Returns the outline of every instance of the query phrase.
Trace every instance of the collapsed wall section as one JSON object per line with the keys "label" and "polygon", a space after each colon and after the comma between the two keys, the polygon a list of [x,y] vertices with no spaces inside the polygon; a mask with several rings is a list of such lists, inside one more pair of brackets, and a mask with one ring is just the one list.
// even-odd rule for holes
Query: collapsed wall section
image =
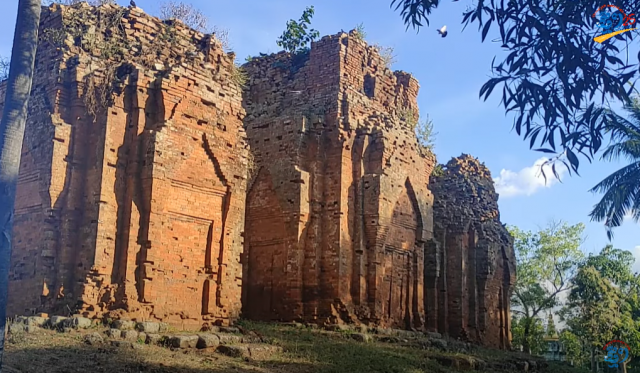
{"label": "collapsed wall section", "polygon": [[43,9],[33,93],[30,102],[18,189],[10,283],[10,313],[23,314],[36,311],[68,313],[67,308],[93,317],[117,310],[137,319],[156,319],[183,326],[200,326],[203,322],[228,323],[239,316],[240,305],[242,234],[244,227],[247,152],[242,120],[244,115],[233,55],[225,53],[215,39],[192,30],[178,22],[164,22],[144,14],[141,9],[112,6],[91,7],[83,3],[70,7],[55,5]]}
{"label": "collapsed wall section", "polygon": [[342,33],[325,37],[314,43],[308,53],[295,56],[284,53],[255,59],[246,66],[250,79],[245,95],[245,123],[257,170],[248,192],[247,203],[244,266],[243,313],[252,318],[267,320],[312,320],[318,322],[361,322],[385,326],[419,328],[423,325],[423,277],[424,243],[432,237],[432,196],[426,186],[435,160],[432,155],[419,149],[413,129],[417,115],[417,81],[406,73],[389,71],[376,50],[353,34]]}

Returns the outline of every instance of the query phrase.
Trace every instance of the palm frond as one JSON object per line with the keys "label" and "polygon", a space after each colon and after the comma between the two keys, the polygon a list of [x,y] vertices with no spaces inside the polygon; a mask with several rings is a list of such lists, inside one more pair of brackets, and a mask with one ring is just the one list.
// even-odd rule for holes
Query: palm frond
{"label": "palm frond", "polygon": [[616,160],[622,157],[626,159],[631,162],[637,161],[640,157],[640,136],[637,138],[632,138],[621,142],[615,143],[607,147],[603,153],[601,159],[609,161]]}
{"label": "palm frond", "polygon": [[594,187],[591,191],[604,193],[601,199],[594,207],[590,215],[592,221],[605,221],[605,225],[609,239],[613,239],[613,233],[612,229],[621,225],[626,215],[630,212],[635,220],[640,217],[640,162],[636,162],[624,167],[610,175]]}

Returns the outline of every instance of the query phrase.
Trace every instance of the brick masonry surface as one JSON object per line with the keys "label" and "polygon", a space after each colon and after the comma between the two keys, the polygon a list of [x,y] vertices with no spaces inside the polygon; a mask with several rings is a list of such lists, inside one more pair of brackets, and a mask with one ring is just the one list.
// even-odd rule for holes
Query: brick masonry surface
{"label": "brick masonry surface", "polygon": [[[140,319],[159,319],[176,325],[199,326],[204,322],[227,323],[239,316],[242,272],[240,258],[242,252],[247,161],[246,137],[242,125],[243,112],[240,87],[231,80],[234,55],[225,53],[217,42],[178,23],[171,27],[135,8],[93,7],[83,4],[72,7],[54,6],[43,9],[37,64],[22,157],[16,205],[10,285],[10,313],[23,314],[36,310],[66,314],[70,308],[90,317],[112,312]],[[97,18],[115,20],[126,36],[106,46],[118,47],[120,55],[104,56],[105,44],[90,50],[96,31]],[[86,94],[93,94],[99,100],[103,89],[108,89],[112,98],[92,116]],[[81,35],[74,38],[66,28],[78,18],[84,23]],[[65,30],[57,44],[44,36],[54,34],[51,30]],[[148,68],[141,58],[158,53]]]}
{"label": "brick masonry surface", "polygon": [[139,8],[68,6],[43,7],[41,34],[22,157],[16,205],[10,285],[10,314],[42,312],[68,314],[70,310],[92,318],[105,316],[161,321],[191,329],[207,323],[228,325],[240,316],[259,320],[304,321],[327,324],[348,323],[439,332],[496,347],[509,348],[508,301],[515,276],[512,240],[499,221],[496,195],[488,170],[468,155],[451,160],[440,177],[430,176],[437,160],[429,151],[420,149],[412,127],[417,121],[418,82],[409,74],[388,69],[378,51],[352,32],[328,36],[312,44],[311,52],[294,57],[284,52],[254,59],[244,66],[248,79],[242,91],[242,75],[234,64],[234,53],[225,53],[215,38],[191,30],[179,22],[161,21],[142,12]]}

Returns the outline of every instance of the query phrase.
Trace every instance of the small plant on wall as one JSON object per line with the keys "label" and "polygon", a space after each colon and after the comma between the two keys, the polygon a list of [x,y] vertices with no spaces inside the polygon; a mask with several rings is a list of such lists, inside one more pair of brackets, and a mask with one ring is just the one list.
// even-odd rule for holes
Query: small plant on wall
{"label": "small plant on wall", "polygon": [[291,20],[287,21],[286,29],[278,39],[276,43],[286,51],[295,54],[305,53],[309,51],[309,46],[311,42],[318,38],[320,34],[317,30],[309,28],[314,12],[314,7],[310,6],[305,9],[299,21]]}
{"label": "small plant on wall", "polygon": [[416,123],[414,128],[420,149],[424,152],[427,151],[433,153],[433,149],[435,144],[435,138],[437,134],[434,130],[433,123],[428,114],[425,119]]}
{"label": "small plant on wall", "polygon": [[354,30],[356,32],[355,34],[357,39],[361,40],[365,40],[367,35],[363,23],[359,23]]}

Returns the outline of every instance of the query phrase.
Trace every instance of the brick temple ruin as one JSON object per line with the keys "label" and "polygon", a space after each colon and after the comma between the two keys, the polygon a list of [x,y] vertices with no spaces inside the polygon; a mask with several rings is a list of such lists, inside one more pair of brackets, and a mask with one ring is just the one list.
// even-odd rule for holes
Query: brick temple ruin
{"label": "brick temple ruin", "polygon": [[[226,325],[241,317],[263,320],[344,323],[440,332],[449,336],[502,348],[510,347],[509,300],[516,275],[512,239],[500,222],[496,195],[489,170],[469,155],[453,159],[434,176],[435,156],[419,147],[413,129],[417,115],[418,82],[408,73],[390,71],[376,50],[352,32],[327,36],[313,43],[309,53],[293,57],[285,52],[255,58],[243,67],[246,75],[234,65],[235,54],[225,52],[217,40],[173,21],[161,21],[135,8],[72,6],[43,7],[38,54],[18,182],[10,279],[10,314],[51,313],[161,320],[188,329],[207,323]],[[4,85],[0,85],[0,100],[4,99]]]}

